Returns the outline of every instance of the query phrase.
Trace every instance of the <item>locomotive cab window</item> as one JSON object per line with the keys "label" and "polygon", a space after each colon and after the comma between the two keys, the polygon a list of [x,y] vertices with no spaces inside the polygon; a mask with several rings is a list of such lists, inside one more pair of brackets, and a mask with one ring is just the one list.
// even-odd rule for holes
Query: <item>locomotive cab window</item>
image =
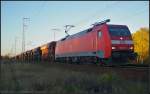
{"label": "locomotive cab window", "polygon": [[125,26],[119,26],[115,25],[117,26],[109,25],[109,31],[110,35],[115,36],[127,36],[131,35],[129,29]]}
{"label": "locomotive cab window", "polygon": [[102,32],[100,30],[98,33],[98,34],[99,39],[102,35]]}

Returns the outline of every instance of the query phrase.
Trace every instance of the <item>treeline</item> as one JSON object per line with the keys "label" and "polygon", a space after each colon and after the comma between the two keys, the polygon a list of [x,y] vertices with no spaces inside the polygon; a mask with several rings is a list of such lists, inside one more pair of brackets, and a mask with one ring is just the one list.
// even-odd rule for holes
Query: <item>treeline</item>
{"label": "treeline", "polygon": [[149,28],[140,28],[140,29],[136,31],[136,32],[132,34],[132,36],[134,43],[134,51],[138,53],[138,57],[137,58],[138,63],[145,63],[145,64],[149,63],[150,65],[149,51]]}

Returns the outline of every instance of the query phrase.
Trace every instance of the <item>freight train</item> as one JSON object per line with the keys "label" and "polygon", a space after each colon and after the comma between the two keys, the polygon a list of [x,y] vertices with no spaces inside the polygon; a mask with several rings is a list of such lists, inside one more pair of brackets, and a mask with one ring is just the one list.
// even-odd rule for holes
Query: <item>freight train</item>
{"label": "freight train", "polygon": [[106,23],[110,21],[109,19],[104,21],[93,24],[93,27],[87,29],[78,33],[71,35],[65,37],[57,41],[53,41],[44,45],[40,46],[36,48],[25,52],[18,55],[14,57],[16,60],[27,61],[47,61],[52,62],[57,61],[62,62],[60,61],[71,62],[79,62],[77,63],[84,62],[103,63],[105,62],[103,61],[116,60],[120,59],[119,60],[123,59],[128,60],[135,60],[137,55],[134,51],[134,46],[132,38],[130,31],[126,25],[118,25],[112,24],[108,24]]}

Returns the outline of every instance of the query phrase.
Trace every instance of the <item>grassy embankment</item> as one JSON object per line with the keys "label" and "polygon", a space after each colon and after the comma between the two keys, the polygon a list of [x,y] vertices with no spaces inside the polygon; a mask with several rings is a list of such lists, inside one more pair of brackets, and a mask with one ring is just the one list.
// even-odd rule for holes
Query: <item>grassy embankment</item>
{"label": "grassy embankment", "polygon": [[148,90],[147,82],[135,81],[126,80],[121,77],[115,73],[114,72],[104,73],[100,75],[98,75],[94,73],[89,73],[77,71],[67,70],[69,69],[64,69],[56,67],[52,67],[51,68],[49,64],[25,64],[18,63],[14,64],[1,64],[1,72],[0,85],[0,89],[1,93],[6,93],[10,92],[15,93],[32,93],[30,92],[34,93],[63,94],[147,94]]}

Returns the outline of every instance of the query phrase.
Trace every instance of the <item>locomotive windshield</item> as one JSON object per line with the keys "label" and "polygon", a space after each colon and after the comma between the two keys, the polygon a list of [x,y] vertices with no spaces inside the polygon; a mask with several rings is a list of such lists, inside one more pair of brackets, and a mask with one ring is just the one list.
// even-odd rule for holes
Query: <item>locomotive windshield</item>
{"label": "locomotive windshield", "polygon": [[112,36],[130,36],[131,35],[129,29],[125,26],[121,26],[113,25],[109,25],[109,31]]}

